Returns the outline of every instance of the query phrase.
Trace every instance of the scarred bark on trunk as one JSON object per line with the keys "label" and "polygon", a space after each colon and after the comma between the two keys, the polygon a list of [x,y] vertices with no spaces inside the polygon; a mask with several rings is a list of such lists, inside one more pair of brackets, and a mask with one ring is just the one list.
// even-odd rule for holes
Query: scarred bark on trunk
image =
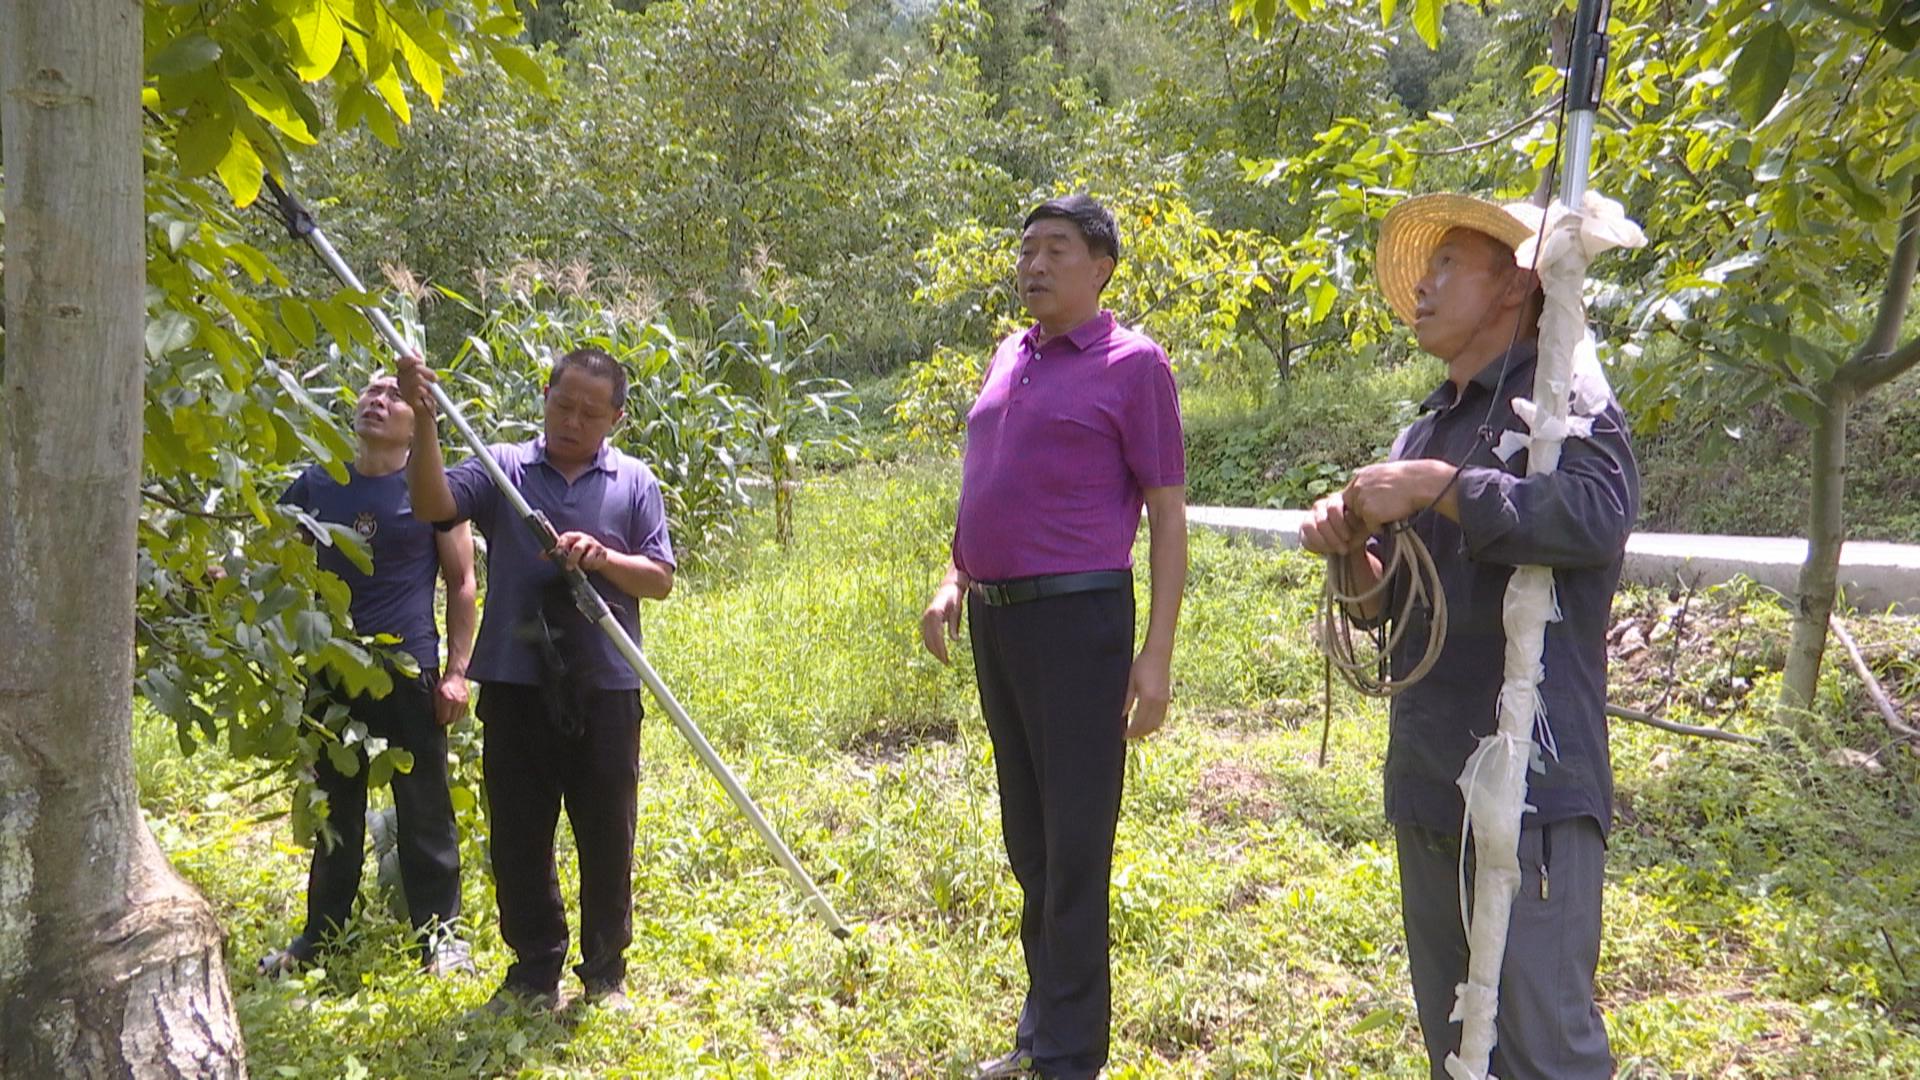
{"label": "scarred bark on trunk", "polygon": [[128,892],[116,911],[81,920],[64,918],[46,902],[32,906],[13,928],[31,931],[34,964],[8,987],[6,1004],[0,1008],[0,1075],[11,1077],[245,1077],[241,1039],[226,982],[220,929],[203,898],[173,873],[138,820],[130,827],[132,864],[122,879]]}
{"label": "scarred bark on trunk", "polygon": [[172,872],[144,825],[135,796],[131,751],[135,534],[141,441],[144,256],[140,148],[141,6],[138,0],[0,0],[0,156],[6,175],[5,351],[0,356],[0,789],[0,1077],[245,1076],[243,1047],[226,984],[220,929],[204,899]]}

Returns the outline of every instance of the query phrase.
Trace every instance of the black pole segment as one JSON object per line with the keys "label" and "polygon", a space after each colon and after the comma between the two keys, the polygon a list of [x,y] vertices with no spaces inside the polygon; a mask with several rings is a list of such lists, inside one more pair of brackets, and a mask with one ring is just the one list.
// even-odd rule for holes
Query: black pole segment
{"label": "black pole segment", "polygon": [[1608,54],[1607,26],[1610,16],[1611,0],[1580,0],[1569,50],[1568,109],[1595,111],[1600,106],[1605,83]]}
{"label": "black pole segment", "polygon": [[294,239],[306,241],[317,227],[312,214],[287,191],[269,172],[262,179],[277,206],[282,223]]}

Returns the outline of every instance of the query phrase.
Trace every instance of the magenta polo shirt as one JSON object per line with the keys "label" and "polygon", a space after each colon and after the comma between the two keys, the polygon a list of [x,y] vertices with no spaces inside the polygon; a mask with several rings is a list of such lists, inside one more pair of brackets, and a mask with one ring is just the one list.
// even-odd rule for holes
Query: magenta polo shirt
{"label": "magenta polo shirt", "polygon": [[1007,337],[994,352],[979,398],[970,412],[953,552],[954,565],[973,579],[993,582],[1044,575],[1130,568],[1146,488],[1185,484],[1185,458],[1177,394],[1166,352],[1147,336],[1117,324],[1111,312],[1105,311],[1074,330],[1037,347],[1038,327]]}

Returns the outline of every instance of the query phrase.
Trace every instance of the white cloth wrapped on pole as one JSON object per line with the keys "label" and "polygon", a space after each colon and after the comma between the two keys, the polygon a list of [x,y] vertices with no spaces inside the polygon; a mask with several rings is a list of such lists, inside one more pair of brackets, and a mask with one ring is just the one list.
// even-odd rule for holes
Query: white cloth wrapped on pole
{"label": "white cloth wrapped on pole", "polygon": [[[1506,665],[1496,733],[1483,739],[1459,778],[1467,808],[1462,840],[1462,887],[1465,891],[1464,857],[1471,836],[1475,862],[1471,907],[1462,905],[1468,928],[1469,960],[1467,981],[1458,986],[1452,1018],[1462,1023],[1461,1047],[1444,1062],[1451,1080],[1495,1080],[1488,1072],[1495,1040],[1499,982],[1513,901],[1520,881],[1518,853],[1529,769],[1551,767],[1541,759],[1541,746],[1552,747],[1551,722],[1540,709],[1539,687],[1547,623],[1557,619],[1552,570],[1528,565],[1514,569],[1505,600]],[[1495,449],[1503,461],[1523,447],[1528,451],[1528,476],[1554,472],[1564,438],[1590,436],[1593,418],[1613,399],[1586,323],[1583,291],[1589,259],[1610,248],[1643,246],[1646,239],[1617,202],[1588,191],[1576,213],[1557,202],[1545,210],[1526,204],[1507,207],[1511,214],[1534,225],[1536,239],[1522,244],[1514,256],[1519,267],[1537,267],[1544,292],[1533,399],[1515,399],[1514,410],[1529,432],[1504,434]],[[1544,244],[1535,263],[1535,242]]]}

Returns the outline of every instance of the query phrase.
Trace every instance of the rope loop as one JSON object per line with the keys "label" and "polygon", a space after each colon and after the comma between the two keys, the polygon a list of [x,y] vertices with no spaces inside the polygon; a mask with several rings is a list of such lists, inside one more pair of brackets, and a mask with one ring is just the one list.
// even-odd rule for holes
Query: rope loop
{"label": "rope loop", "polygon": [[[1320,648],[1345,682],[1363,695],[1379,698],[1390,697],[1423,679],[1437,663],[1447,635],[1447,603],[1430,550],[1406,521],[1390,526],[1392,552],[1376,583],[1362,590],[1355,582],[1345,555],[1327,555],[1318,625]],[[1395,680],[1390,673],[1391,656],[1410,626],[1413,614],[1423,606],[1430,612],[1426,651],[1407,674]],[[1386,602],[1396,582],[1403,582],[1397,607],[1377,626],[1364,630],[1355,627],[1355,612],[1376,601]],[[1372,638],[1371,656],[1364,655],[1356,643],[1356,635]]]}

